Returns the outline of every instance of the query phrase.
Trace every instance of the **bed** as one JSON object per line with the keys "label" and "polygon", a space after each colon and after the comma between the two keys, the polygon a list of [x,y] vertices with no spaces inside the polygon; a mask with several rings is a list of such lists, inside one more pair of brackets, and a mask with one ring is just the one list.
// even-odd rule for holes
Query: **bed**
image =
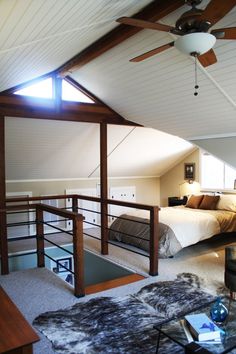
{"label": "bed", "polygon": [[[222,233],[231,232],[236,232],[236,196],[217,196],[217,197],[201,195],[202,196],[191,196],[185,206],[167,207],[161,208],[159,215],[159,258],[165,258],[173,256],[183,248]],[[141,210],[133,210],[135,211],[120,215],[110,226],[109,233],[109,239],[113,242],[121,242],[127,245],[136,247],[149,253],[149,236],[150,232],[149,221],[149,211]],[[195,203],[192,202],[194,198],[199,200]],[[214,200],[214,204],[209,202]],[[205,205],[203,202],[205,197]]]}

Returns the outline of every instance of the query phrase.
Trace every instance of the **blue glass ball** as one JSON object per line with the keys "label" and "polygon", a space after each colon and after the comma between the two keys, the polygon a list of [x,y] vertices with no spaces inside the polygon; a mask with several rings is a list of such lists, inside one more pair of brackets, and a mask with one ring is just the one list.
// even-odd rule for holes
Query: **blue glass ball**
{"label": "blue glass ball", "polygon": [[223,305],[222,301],[220,297],[218,297],[211,307],[210,310],[210,315],[212,320],[217,323],[223,323],[227,317],[228,315],[228,310],[224,304]]}

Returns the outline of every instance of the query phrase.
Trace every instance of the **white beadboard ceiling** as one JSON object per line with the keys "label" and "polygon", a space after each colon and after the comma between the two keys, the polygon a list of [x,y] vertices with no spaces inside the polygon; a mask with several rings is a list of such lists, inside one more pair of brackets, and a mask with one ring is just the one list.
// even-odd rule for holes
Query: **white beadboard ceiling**
{"label": "white beadboard ceiling", "polygon": [[[7,117],[6,122],[6,180],[20,180],[53,179],[99,177],[99,125],[73,122],[47,121],[34,119],[16,118]],[[140,177],[151,176],[160,176],[184,157],[194,150],[194,146],[182,139],[149,128],[108,125],[108,177],[121,177],[136,176]]]}
{"label": "white beadboard ceiling", "polygon": [[[172,48],[139,63],[130,63],[129,59],[149,50],[169,42],[175,37],[171,34],[152,30],[143,30],[137,34],[89,63],[73,74],[73,78],[93,92],[115,110],[126,118],[144,125],[158,129],[181,137],[190,140],[198,137],[232,133],[236,133],[236,41],[218,40],[214,48],[219,62],[204,69],[199,63],[198,68],[199,96],[194,96],[194,63],[193,58],[186,56]],[[236,6],[232,11],[214,26],[214,28],[236,26]],[[173,25],[186,6],[162,19],[163,23]],[[200,7],[204,8],[209,1],[203,1]]]}
{"label": "white beadboard ceiling", "polygon": [[[130,58],[176,39],[173,35],[159,31],[143,30],[87,64],[71,76],[125,118],[158,130],[157,135],[160,131],[201,144],[201,138],[236,136],[236,41],[218,40],[214,48],[219,62],[204,69],[198,64],[199,95],[194,97],[194,63],[192,58],[185,56],[172,48],[140,63],[129,63]],[[131,16],[152,1],[148,0],[0,0],[1,21],[0,26],[0,92],[54,70],[118,25],[114,20],[122,16]],[[28,131],[25,124],[18,126],[19,134],[16,140],[7,141],[7,179],[55,178],[64,178],[65,169],[69,177],[81,177],[82,173],[77,166],[70,170],[73,163],[71,152],[76,148],[81,158],[77,165],[84,163],[83,177],[97,175],[98,151],[89,145],[86,149],[86,153],[81,151],[82,144],[93,135],[94,142],[98,141],[95,125],[84,128],[70,129],[72,123],[68,123],[67,129],[58,122],[43,122],[50,132],[55,126],[60,138],[66,137],[60,145],[59,139],[54,138],[56,144],[51,150],[49,141],[50,137],[37,120],[25,120],[29,126]],[[144,175],[137,166],[129,167],[138,162],[142,165],[140,150],[138,155],[130,151],[131,161],[126,160],[127,155],[124,148],[129,139],[139,148],[140,139],[142,135],[137,127],[119,146],[112,154],[114,159],[109,159],[111,175],[128,175],[123,170],[117,171],[117,163],[120,158],[131,175]],[[152,149],[158,154],[151,162],[145,155],[145,174],[160,175],[168,168],[162,160],[167,144]],[[236,26],[236,7],[213,27],[215,28]],[[183,6],[160,21],[166,24],[174,25],[175,21],[185,11],[189,9],[188,5]],[[173,152],[172,157],[165,156],[170,166],[177,159],[186,153],[178,147]],[[125,127],[121,128],[114,127],[119,137],[113,140],[114,147],[131,128]],[[31,149],[39,165],[48,170],[45,176],[33,161],[30,167]],[[6,127],[14,136],[16,120],[10,117]],[[63,149],[67,149],[63,161],[64,167],[60,163]],[[144,146],[156,138],[152,136],[152,140],[144,137]],[[199,7],[204,8],[210,0],[203,0]],[[42,152],[35,154],[37,140]],[[26,138],[25,132],[31,133],[35,127],[39,129]],[[192,145],[186,145],[183,149],[190,151]],[[23,152],[19,151],[17,142],[22,146]],[[57,170],[52,163],[53,160],[57,162]],[[74,141],[75,137],[79,137],[79,143]],[[177,140],[172,140],[177,147]],[[155,140],[161,139],[159,134]]]}
{"label": "white beadboard ceiling", "polygon": [[4,90],[54,70],[64,63],[97,39],[117,26],[115,19],[125,13],[131,16],[152,1],[148,0],[77,0],[0,0],[0,7],[1,20],[0,25],[0,74],[1,78],[0,87],[0,91]]}

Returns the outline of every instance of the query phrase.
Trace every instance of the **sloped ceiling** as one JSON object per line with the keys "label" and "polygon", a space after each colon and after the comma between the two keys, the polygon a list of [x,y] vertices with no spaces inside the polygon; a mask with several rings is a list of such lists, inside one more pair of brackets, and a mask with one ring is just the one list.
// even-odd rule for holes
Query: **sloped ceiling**
{"label": "sloped ceiling", "polygon": [[54,70],[64,63],[97,39],[118,25],[114,20],[125,12],[131,16],[152,1],[148,0],[101,0],[97,1],[91,0],[0,0],[1,23],[0,40],[0,72],[1,78],[0,87],[0,91],[4,90],[37,77]]}
{"label": "sloped ceiling", "polygon": [[[129,59],[148,50],[176,39],[171,34],[149,30],[143,30],[87,64],[71,76],[125,118],[155,129],[201,144],[201,138],[205,139],[235,135],[236,131],[236,63],[235,59],[236,41],[218,40],[214,48],[218,59],[217,63],[204,69],[199,63],[198,68],[199,95],[194,97],[194,64],[192,58],[184,56],[174,48],[168,50],[140,63],[130,63]],[[4,90],[54,70],[106,33],[118,25],[115,21],[119,16],[131,16],[152,1],[146,0],[59,0],[1,0],[0,5],[2,19],[0,35],[0,72],[1,76],[0,91]],[[236,26],[236,5],[233,10],[212,28]],[[189,8],[186,4],[176,11],[159,21],[173,26],[178,17]],[[18,178],[40,178],[42,171],[30,172],[25,161],[25,173],[19,172]],[[7,171],[8,179],[13,178],[12,156],[10,146],[6,150],[11,159]],[[89,175],[97,165],[88,165],[85,175]],[[204,9],[210,0],[203,0],[199,7]],[[60,160],[59,152],[62,147],[58,140],[58,164]],[[47,178],[55,174],[52,169]],[[80,176],[79,171],[70,175]],[[97,152],[91,152],[91,156],[96,156]],[[41,134],[41,140],[48,145]],[[156,169],[152,174],[160,174]],[[68,161],[68,173],[69,169],[71,161]],[[59,137],[63,135],[59,129]],[[139,174],[137,169],[135,174]]]}
{"label": "sloped ceiling", "polygon": [[[99,125],[93,124],[71,122],[49,121],[8,117],[6,121],[6,180],[20,180],[53,179],[99,177]],[[108,132],[108,177],[147,176],[159,176],[193,150],[193,145],[183,140],[149,128],[118,126],[109,125]]]}
{"label": "sloped ceiling", "polygon": [[[204,136],[210,136],[220,134],[236,133],[236,63],[235,59],[236,47],[236,41],[218,40],[214,48],[218,59],[217,63],[204,69],[199,63],[198,70],[199,96],[194,96],[194,63],[192,58],[177,51],[174,47],[139,63],[130,63],[129,59],[149,50],[174,40],[172,35],[168,33],[150,30],[143,30],[84,66],[72,74],[73,78],[93,92],[106,103],[127,119],[176,135],[189,140]],[[236,5],[233,10],[214,26],[214,28],[236,26]],[[186,5],[161,20],[164,24],[173,25],[183,11],[189,9]],[[204,8],[209,1],[203,1],[199,7]],[[128,15],[124,10],[123,15]]]}

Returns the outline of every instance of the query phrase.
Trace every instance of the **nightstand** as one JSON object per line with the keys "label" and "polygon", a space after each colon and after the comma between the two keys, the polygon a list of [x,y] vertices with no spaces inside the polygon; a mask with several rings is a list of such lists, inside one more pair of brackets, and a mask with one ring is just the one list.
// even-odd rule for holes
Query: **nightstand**
{"label": "nightstand", "polygon": [[183,198],[175,197],[168,197],[168,206],[170,207],[172,206],[185,205],[187,201],[187,197],[185,195]]}

